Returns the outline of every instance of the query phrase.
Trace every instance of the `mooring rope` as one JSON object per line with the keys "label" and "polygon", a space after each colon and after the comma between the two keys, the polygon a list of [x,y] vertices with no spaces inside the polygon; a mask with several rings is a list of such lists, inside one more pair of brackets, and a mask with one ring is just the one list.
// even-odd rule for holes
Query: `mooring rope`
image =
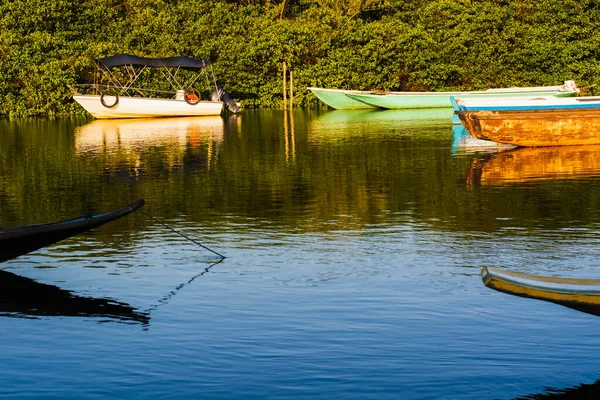
{"label": "mooring rope", "polygon": [[178,231],[164,223],[160,221],[156,218],[146,213],[145,211],[141,210],[142,213],[156,222],[176,234],[179,235],[193,243],[207,250],[220,257],[221,257],[221,261],[226,258],[225,256],[215,251],[193,239],[182,233]]}

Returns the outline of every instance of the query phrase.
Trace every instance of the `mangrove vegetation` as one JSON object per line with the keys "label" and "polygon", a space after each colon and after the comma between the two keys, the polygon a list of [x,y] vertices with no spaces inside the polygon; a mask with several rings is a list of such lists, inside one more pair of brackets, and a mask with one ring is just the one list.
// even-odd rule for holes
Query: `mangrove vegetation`
{"label": "mangrove vegetation", "polygon": [[600,4],[592,0],[482,0],[238,0],[5,0],[0,3],[0,117],[51,116],[84,112],[72,99],[67,84],[88,82],[93,71],[92,60],[120,53],[151,57],[182,55],[212,61],[217,78],[226,91],[247,107],[282,107],[282,71],[284,62],[293,73],[295,105],[306,106],[318,104],[306,88],[310,86],[355,89],[406,90],[473,90],[493,87],[555,85],[572,78],[589,93],[600,76],[598,53],[600,38],[596,31],[600,18]]}

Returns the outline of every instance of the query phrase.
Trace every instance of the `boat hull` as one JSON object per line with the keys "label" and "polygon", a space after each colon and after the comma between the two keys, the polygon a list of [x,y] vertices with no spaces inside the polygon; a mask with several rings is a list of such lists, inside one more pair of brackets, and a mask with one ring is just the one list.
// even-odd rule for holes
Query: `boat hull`
{"label": "boat hull", "polygon": [[[223,107],[223,102],[201,101],[196,104],[191,105],[183,100],[150,98],[119,96],[117,104],[113,107],[107,107],[102,104],[100,95],[73,95],[74,100],[93,116],[99,119],[124,118],[145,118],[168,117],[203,116],[220,115]],[[114,96],[105,96],[105,103],[111,105],[115,103],[116,99]]]}
{"label": "boat hull", "polygon": [[526,91],[524,87],[522,90],[508,91],[494,90],[474,92],[396,92],[380,94],[376,93],[347,93],[346,96],[358,101],[374,107],[390,109],[407,109],[430,108],[450,108],[453,106],[450,99],[451,96],[463,99],[486,98],[524,97],[539,96],[570,97],[575,95],[576,91],[568,92],[561,92],[552,90],[544,91]]}
{"label": "boat hull", "polygon": [[353,94],[368,93],[370,92],[360,91],[344,90],[332,89],[309,87],[308,89],[321,101],[332,108],[340,110],[356,110],[375,109],[376,107],[354,99],[350,97],[346,96],[346,94]]}
{"label": "boat hull", "polygon": [[561,108],[563,109],[474,111],[455,111],[462,123],[470,134],[475,138],[493,141],[499,143],[530,147],[577,145],[593,145],[600,144],[600,108],[578,109]]}
{"label": "boat hull", "polygon": [[592,279],[559,278],[504,271],[495,268],[483,267],[481,273],[483,283],[488,287],[501,292],[522,297],[547,301],[600,317],[600,280]]}
{"label": "boat hull", "polygon": [[0,262],[8,260],[28,253],[100,226],[115,220],[135,211],[144,205],[144,200],[139,200],[123,208],[109,212],[87,216],[75,219],[52,223],[14,227],[6,227],[0,229]]}

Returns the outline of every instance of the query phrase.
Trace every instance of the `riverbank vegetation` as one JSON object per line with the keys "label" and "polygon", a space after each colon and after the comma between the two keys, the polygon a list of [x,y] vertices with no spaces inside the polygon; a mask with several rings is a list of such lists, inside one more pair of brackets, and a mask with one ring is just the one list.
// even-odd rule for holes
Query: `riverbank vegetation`
{"label": "riverbank vegetation", "polygon": [[494,87],[556,85],[573,78],[580,86],[588,87],[600,81],[600,36],[595,32],[600,18],[600,6],[593,0],[555,2],[551,0],[405,0],[66,0],[5,0],[0,5],[0,117],[49,116],[84,112],[72,100],[66,84],[86,82],[93,68],[93,59],[121,53],[152,57],[183,55],[213,61],[216,76],[226,90],[246,107],[282,107],[282,64],[293,72],[295,104],[305,106],[318,103],[305,87],[314,86],[354,89],[407,90],[473,90]]}

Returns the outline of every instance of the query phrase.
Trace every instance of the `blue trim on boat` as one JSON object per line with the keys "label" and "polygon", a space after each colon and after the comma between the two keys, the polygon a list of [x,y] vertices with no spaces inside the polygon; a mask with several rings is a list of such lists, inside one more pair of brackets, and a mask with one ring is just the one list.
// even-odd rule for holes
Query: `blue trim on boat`
{"label": "blue trim on boat", "polygon": [[460,110],[460,106],[458,105],[456,101],[456,97],[454,96],[450,96],[449,99],[451,103],[451,104],[455,111],[456,111]]}
{"label": "blue trim on boat", "polygon": [[600,99],[597,104],[593,104],[585,103],[591,100],[584,100],[579,104],[572,103],[570,104],[547,104],[525,105],[517,105],[473,106],[462,106],[457,104],[455,107],[455,111],[522,111],[545,110],[562,110],[575,109],[573,110],[582,109],[596,109],[600,110]]}

